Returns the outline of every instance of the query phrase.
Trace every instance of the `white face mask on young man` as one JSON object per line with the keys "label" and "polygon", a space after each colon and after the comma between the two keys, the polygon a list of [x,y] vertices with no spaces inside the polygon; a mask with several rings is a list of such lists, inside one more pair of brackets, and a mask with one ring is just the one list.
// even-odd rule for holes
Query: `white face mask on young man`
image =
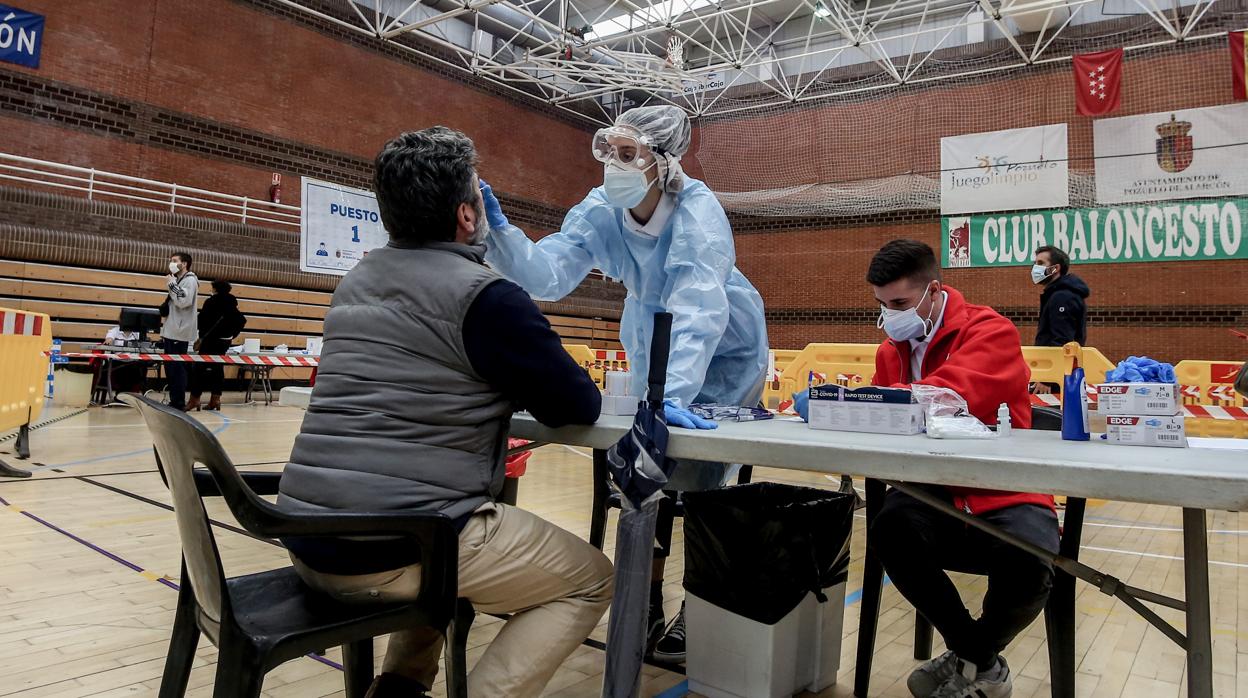
{"label": "white face mask on young man", "polygon": [[178,274],[180,270],[180,266],[178,262],[170,261],[168,266],[170,273],[174,275]]}
{"label": "white face mask on young man", "polygon": [[890,309],[881,304],[881,313],[877,322],[877,327],[883,329],[890,338],[897,342],[906,341],[923,337],[930,333],[933,327],[931,316],[935,308],[935,303],[931,304],[926,318],[920,317],[918,309],[929,295],[931,290],[930,283],[922,296],[915,306],[904,310]]}

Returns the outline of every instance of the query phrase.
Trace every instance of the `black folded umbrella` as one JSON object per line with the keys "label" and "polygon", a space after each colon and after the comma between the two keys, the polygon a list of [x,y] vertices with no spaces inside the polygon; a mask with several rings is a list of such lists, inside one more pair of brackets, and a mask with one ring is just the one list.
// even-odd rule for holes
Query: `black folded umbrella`
{"label": "black folded umbrella", "polygon": [[603,691],[604,698],[635,698],[639,697],[644,657],[649,606],[648,599],[657,515],[664,489],[676,463],[667,457],[668,428],[664,420],[663,404],[672,318],[670,313],[655,313],[649,370],[647,399],[640,404],[631,430],[607,452],[608,469],[613,486],[621,495],[621,512],[617,528],[615,559],[615,590],[610,614]]}

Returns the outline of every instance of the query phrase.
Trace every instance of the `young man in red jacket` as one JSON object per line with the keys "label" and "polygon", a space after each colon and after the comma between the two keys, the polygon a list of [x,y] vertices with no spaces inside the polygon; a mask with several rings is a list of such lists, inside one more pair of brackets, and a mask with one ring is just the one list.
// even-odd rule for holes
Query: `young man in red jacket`
{"label": "young man in red jacket", "polygon": [[[898,491],[890,490],[870,529],[868,540],[895,586],[942,634],[949,651],[917,668],[908,679],[908,688],[918,698],[1008,698],[1013,690],[1010,670],[999,653],[1042,612],[1051,587],[1052,569],[1047,563],[974,529]],[[989,307],[969,304],[957,290],[943,284],[935,255],[930,246],[914,240],[893,240],[874,256],[866,276],[881,307],[880,326],[890,337],[877,349],[874,385],[905,386],[916,383],[950,388],[966,399],[971,412],[987,425],[995,424],[998,406],[1007,403],[1014,426],[1027,429],[1031,424],[1028,392],[1029,370],[1021,352],[1019,334],[1014,325]],[[1022,539],[1056,552],[1060,540],[1052,496],[954,487],[927,486],[928,491]],[[979,619],[972,618],[947,574],[948,569],[988,575],[988,589]]]}

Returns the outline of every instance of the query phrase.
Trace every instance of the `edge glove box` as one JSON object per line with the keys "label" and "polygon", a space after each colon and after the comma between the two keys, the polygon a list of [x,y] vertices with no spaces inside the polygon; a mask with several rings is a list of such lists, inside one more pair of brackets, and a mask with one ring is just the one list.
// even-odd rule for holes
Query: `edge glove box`
{"label": "edge glove box", "polygon": [[1105,439],[1108,443],[1118,445],[1173,447],[1183,448],[1187,446],[1184,417],[1180,415],[1172,416],[1130,415],[1111,415],[1106,417],[1106,430]]}
{"label": "edge glove box", "polygon": [[1103,383],[1097,387],[1097,412],[1102,415],[1143,416],[1172,416],[1181,413],[1178,385],[1163,383]]}
{"label": "edge glove box", "polygon": [[815,429],[905,435],[922,433],[924,426],[924,408],[915,401],[911,391],[903,388],[888,388],[869,386],[853,389],[835,385],[811,387],[809,395],[809,426]]}

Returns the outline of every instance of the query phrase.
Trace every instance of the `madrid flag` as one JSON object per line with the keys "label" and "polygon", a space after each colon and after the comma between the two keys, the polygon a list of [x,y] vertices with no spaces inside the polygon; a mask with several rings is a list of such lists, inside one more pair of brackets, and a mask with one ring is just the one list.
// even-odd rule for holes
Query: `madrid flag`
{"label": "madrid flag", "polygon": [[1119,48],[1095,53],[1076,55],[1073,58],[1074,75],[1076,88],[1076,105],[1078,113],[1085,116],[1100,116],[1114,111],[1120,104],[1120,87],[1122,71],[1123,49]]}
{"label": "madrid flag", "polygon": [[1248,44],[1245,40],[1245,32],[1228,32],[1230,48],[1232,56],[1233,95],[1235,100],[1248,100]]}

